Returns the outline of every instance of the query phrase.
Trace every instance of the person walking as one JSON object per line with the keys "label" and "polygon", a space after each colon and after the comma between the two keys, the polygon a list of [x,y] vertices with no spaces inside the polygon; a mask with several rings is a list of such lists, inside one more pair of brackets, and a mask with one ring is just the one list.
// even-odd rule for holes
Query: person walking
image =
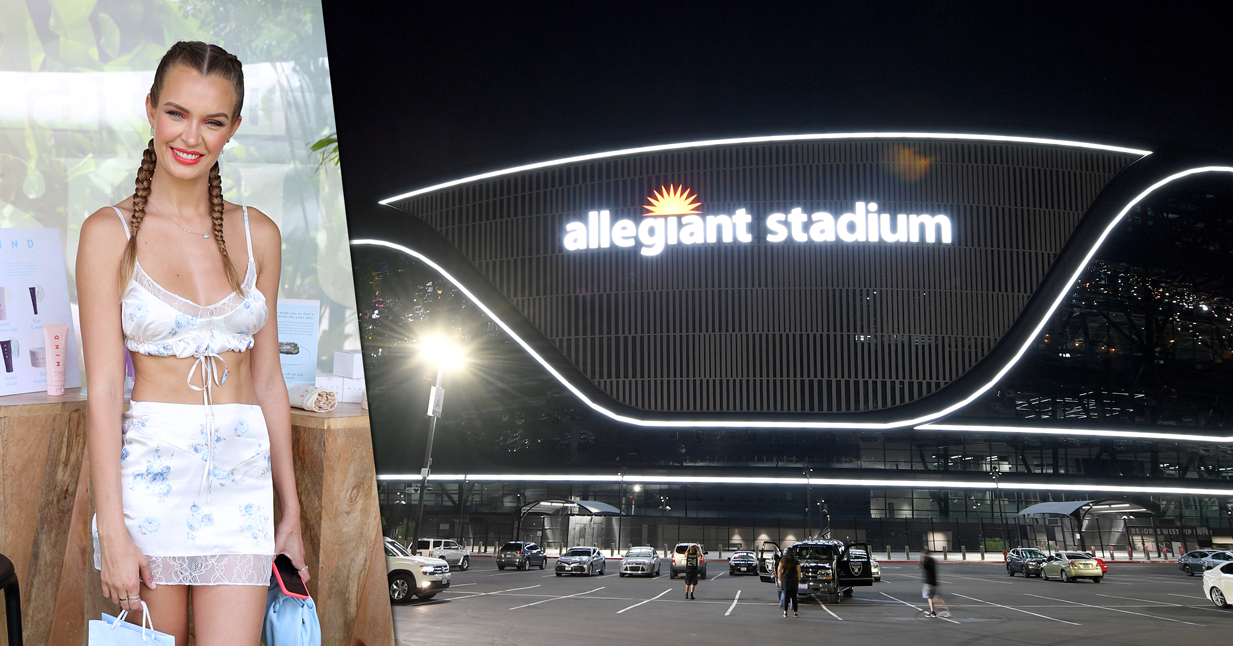
{"label": "person walking", "polygon": [[[921,559],[921,567],[923,571],[923,598],[927,600],[929,605],[929,610],[926,614],[927,617],[950,617],[949,607],[941,596],[938,586],[937,569],[937,561],[932,557],[928,548],[923,548]],[[943,606],[943,610],[940,614],[936,612],[935,601]]]}
{"label": "person walking", "polygon": [[694,599],[694,590],[698,582],[699,576],[702,553],[699,545],[693,544],[688,547],[686,551],[686,599],[690,600]]}
{"label": "person walking", "polygon": [[791,605],[795,617],[799,617],[798,610],[798,595],[801,576],[801,568],[800,563],[795,556],[794,550],[787,549],[780,560],[777,569],[777,578],[781,586],[781,602],[783,617],[787,617],[787,608]]}

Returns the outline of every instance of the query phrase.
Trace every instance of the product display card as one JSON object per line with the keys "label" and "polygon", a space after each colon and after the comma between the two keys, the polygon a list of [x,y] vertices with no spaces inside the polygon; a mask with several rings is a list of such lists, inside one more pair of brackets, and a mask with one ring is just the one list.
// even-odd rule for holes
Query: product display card
{"label": "product display card", "polygon": [[317,357],[320,308],[320,300],[278,299],[277,318],[280,360],[285,381],[288,386],[306,384],[312,386],[315,382]]}
{"label": "product display card", "polygon": [[[64,364],[64,386],[70,388],[80,387],[81,382],[62,244],[59,230],[55,228],[15,229],[0,229],[0,352],[2,356],[0,386],[0,395],[46,391],[49,368],[57,358]],[[46,346],[43,324],[67,324],[66,351],[56,352]]]}

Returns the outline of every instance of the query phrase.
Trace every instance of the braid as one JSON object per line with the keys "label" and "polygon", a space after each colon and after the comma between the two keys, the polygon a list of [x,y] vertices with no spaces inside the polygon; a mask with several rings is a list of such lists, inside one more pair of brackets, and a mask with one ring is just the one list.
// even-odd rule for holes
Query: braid
{"label": "braid", "polygon": [[225,268],[228,280],[233,289],[237,293],[243,294],[243,287],[226,248],[223,232],[223,223],[224,201],[222,195],[220,171],[217,160],[211,169],[209,179],[209,195],[212,211],[213,233],[223,258]]}
{"label": "braid", "polygon": [[150,192],[151,179],[155,171],[157,159],[154,146],[154,140],[150,139],[147,148],[143,152],[143,156],[135,181],[135,189],[133,197],[133,213],[130,219],[130,234],[121,263],[120,282],[121,294],[126,289],[135,268],[137,249],[136,243],[137,235],[145,216],[145,210]]}

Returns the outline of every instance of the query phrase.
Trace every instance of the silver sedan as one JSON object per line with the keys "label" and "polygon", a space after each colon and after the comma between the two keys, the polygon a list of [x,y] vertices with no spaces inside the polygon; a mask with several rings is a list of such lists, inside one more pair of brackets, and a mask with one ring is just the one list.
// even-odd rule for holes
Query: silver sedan
{"label": "silver sedan", "polygon": [[620,577],[631,576],[660,576],[660,559],[656,550],[652,547],[643,546],[630,548],[623,557],[619,572]]}
{"label": "silver sedan", "polygon": [[572,547],[558,558],[555,569],[555,574],[559,577],[565,574],[580,574],[590,576],[594,574],[603,575],[605,570],[605,559],[601,551],[594,547]]}

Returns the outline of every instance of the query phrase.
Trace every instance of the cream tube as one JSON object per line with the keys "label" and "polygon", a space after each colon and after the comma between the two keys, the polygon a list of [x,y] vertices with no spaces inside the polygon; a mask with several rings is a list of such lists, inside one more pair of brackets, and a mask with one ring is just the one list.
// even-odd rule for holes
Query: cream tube
{"label": "cream tube", "polygon": [[67,354],[68,324],[44,324],[45,350],[47,357],[47,391],[49,395],[57,396],[64,394],[66,375]]}
{"label": "cream tube", "polygon": [[37,287],[28,287],[32,303],[32,307],[34,315],[38,316],[37,299]]}
{"label": "cream tube", "polygon": [[12,350],[12,340],[4,340],[0,342],[0,352],[2,352],[5,369],[5,372],[10,373],[14,372]]}

